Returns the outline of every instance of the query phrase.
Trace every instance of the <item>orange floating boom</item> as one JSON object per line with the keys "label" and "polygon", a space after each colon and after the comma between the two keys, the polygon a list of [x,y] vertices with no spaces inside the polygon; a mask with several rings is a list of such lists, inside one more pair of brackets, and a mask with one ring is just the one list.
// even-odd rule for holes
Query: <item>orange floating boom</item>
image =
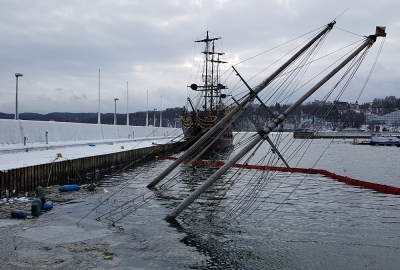
{"label": "orange floating boom", "polygon": [[[330,172],[326,170],[319,169],[305,168],[291,168],[292,172],[310,174],[321,174],[325,176],[350,185],[363,187],[374,190],[378,192],[389,194],[400,195],[400,188],[391,186],[368,182],[355,179],[349,177],[343,176]],[[253,165],[243,164],[234,164],[233,167],[240,168],[250,169],[265,170],[275,171],[290,172],[289,168],[285,167],[271,166]],[[196,160],[187,159],[186,162],[190,162],[197,165],[207,165],[219,167],[223,166],[226,163],[218,161],[214,161]],[[157,158],[164,159],[176,160],[176,157],[166,156],[157,155]]]}

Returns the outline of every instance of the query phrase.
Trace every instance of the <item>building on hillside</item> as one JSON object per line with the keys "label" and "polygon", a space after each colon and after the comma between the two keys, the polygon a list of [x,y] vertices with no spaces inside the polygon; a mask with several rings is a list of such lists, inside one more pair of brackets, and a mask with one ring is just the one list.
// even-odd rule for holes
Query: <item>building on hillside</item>
{"label": "building on hillside", "polygon": [[334,101],[334,105],[335,105],[337,110],[340,111],[347,110],[349,108],[349,104],[347,102],[343,102],[336,100],[338,101]]}
{"label": "building on hillside", "polygon": [[357,101],[354,103],[349,103],[349,105],[350,109],[355,110],[359,110],[360,108],[358,102]]}
{"label": "building on hillside", "polygon": [[380,116],[371,113],[366,115],[366,120],[367,124],[382,124],[390,126],[400,126],[400,110],[397,110],[393,112],[385,115]]}
{"label": "building on hillside", "polygon": [[314,100],[315,101],[311,102],[311,105],[318,106],[332,106],[333,103],[330,101],[326,101]]}

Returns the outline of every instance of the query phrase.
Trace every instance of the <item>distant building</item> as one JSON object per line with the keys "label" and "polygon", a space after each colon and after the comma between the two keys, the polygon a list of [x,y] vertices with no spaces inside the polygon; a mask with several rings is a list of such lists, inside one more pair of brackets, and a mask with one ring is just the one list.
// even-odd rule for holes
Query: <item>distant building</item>
{"label": "distant building", "polygon": [[371,113],[366,115],[366,120],[367,124],[383,124],[391,126],[395,126],[399,125],[400,127],[400,110],[398,110],[391,113],[384,115],[380,116]]}
{"label": "distant building", "polygon": [[350,109],[355,110],[359,110],[359,106],[358,102],[354,102],[356,103],[349,103],[349,105]]}
{"label": "distant building", "polygon": [[334,100],[334,105],[335,105],[337,110],[347,110],[349,108],[349,104],[347,102],[335,101]]}
{"label": "distant building", "polygon": [[332,104],[332,102],[330,101],[326,101],[314,100],[312,103],[312,105],[319,106],[323,106],[321,105],[327,106],[331,106]]}

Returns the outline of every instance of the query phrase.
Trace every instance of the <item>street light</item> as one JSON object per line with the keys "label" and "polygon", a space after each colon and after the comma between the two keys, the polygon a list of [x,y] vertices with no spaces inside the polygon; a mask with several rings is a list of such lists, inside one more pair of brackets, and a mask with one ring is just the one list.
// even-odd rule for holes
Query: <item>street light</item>
{"label": "street light", "polygon": [[127,84],[127,126],[129,126],[129,112],[128,107],[129,109],[128,104],[128,99],[129,101],[128,96],[128,81]]}
{"label": "street light", "polygon": [[24,75],[20,73],[15,73],[16,81],[16,107],[15,120],[18,120],[18,77],[22,77]]}
{"label": "street light", "polygon": [[154,128],[156,124],[156,120],[155,116],[157,109],[154,109],[154,115],[153,113],[154,117],[154,121],[153,126]]}
{"label": "street light", "polygon": [[114,125],[118,124],[117,123],[116,112],[116,104],[117,100],[120,100],[118,98],[114,98],[115,104],[114,120]]}
{"label": "street light", "polygon": [[99,70],[99,86],[98,101],[98,124],[99,124],[101,123],[100,118],[100,68]]}
{"label": "street light", "polygon": [[162,97],[161,95],[160,106],[160,127],[162,127]]}
{"label": "street light", "polygon": [[148,127],[148,122],[149,118],[148,120],[149,115],[148,106],[148,89],[147,92],[147,100],[146,115],[146,127]]}

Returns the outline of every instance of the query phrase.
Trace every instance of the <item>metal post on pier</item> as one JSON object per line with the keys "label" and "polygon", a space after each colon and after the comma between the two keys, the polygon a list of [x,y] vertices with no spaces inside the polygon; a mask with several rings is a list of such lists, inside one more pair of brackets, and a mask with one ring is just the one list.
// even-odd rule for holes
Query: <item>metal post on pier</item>
{"label": "metal post on pier", "polygon": [[99,84],[98,99],[98,124],[102,123],[101,122],[100,117],[100,68],[99,70]]}
{"label": "metal post on pier", "polygon": [[127,118],[126,123],[127,121],[127,126],[129,126],[129,104],[128,89],[128,81],[127,84]]}
{"label": "metal post on pier", "polygon": [[20,73],[15,73],[16,81],[16,100],[15,115],[15,120],[18,120],[19,119],[18,112],[18,77],[22,77],[24,75]]}
{"label": "metal post on pier", "polygon": [[117,123],[117,115],[116,112],[117,114],[116,103],[119,99],[118,98],[114,98],[115,104],[114,119],[114,125],[118,124]]}

